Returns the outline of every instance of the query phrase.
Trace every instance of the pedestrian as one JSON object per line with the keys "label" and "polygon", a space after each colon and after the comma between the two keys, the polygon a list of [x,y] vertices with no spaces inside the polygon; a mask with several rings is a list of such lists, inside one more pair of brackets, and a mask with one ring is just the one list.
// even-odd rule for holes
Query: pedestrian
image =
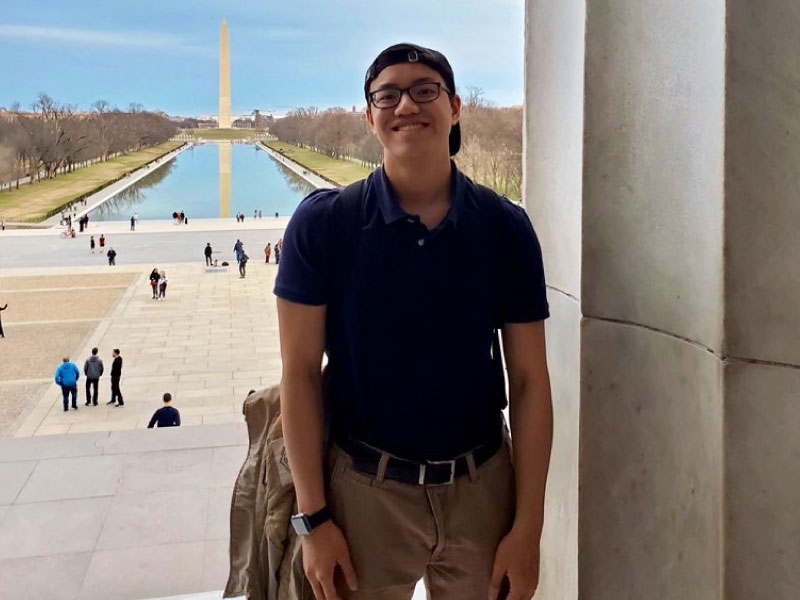
{"label": "pedestrian", "polygon": [[258,211],[256,210],[254,210],[254,219],[256,219],[258,215]]}
{"label": "pedestrian", "polygon": [[63,403],[63,409],[65,412],[69,410],[69,396],[72,399],[71,404],[73,409],[77,411],[77,385],[80,375],[78,368],[68,357],[65,357],[55,374],[55,383],[61,387]]}
{"label": "pedestrian", "polygon": [[157,300],[159,290],[158,290],[160,275],[158,268],[154,267],[149,277],[149,280],[152,292],[152,298]]}
{"label": "pedestrian", "polygon": [[174,220],[175,224],[178,224],[178,214],[175,210],[174,212],[173,210],[172,217]]}
{"label": "pedestrian", "polygon": [[258,213],[258,218],[261,219],[262,217],[262,212],[259,208]]}
{"label": "pedestrian", "polygon": [[271,253],[271,244],[269,243],[268,242],[265,248],[265,261],[268,265],[270,257]]}
{"label": "pedestrian", "polygon": [[206,266],[212,266],[212,255],[213,251],[212,247],[210,243],[207,243],[207,244],[204,250],[205,262]]}
{"label": "pedestrian", "polygon": [[168,281],[164,269],[159,272],[160,277],[159,282],[159,298],[165,299]]}
{"label": "pedestrian", "polygon": [[123,397],[120,388],[120,383],[122,372],[123,359],[120,355],[120,349],[112,349],[112,355],[113,361],[110,376],[111,374],[111,400],[106,404],[113,404],[119,407],[124,405]]}
{"label": "pedestrian", "polygon": [[[532,598],[538,585],[545,491],[552,436],[552,410],[543,321],[549,316],[541,249],[526,211],[466,177],[453,160],[461,145],[461,105],[449,61],[439,52],[405,43],[385,49],[370,66],[365,77],[366,122],[384,150],[382,164],[367,179],[343,189],[317,190],[299,204],[286,230],[286,247],[275,284],[283,365],[293,365],[283,376],[281,389],[282,429],[299,512],[290,519],[300,537],[304,570],[317,597],[408,599],[423,577],[431,599],[497,598],[503,586],[514,599]],[[324,397],[320,367],[324,351],[332,368]],[[510,439],[502,411],[509,402],[512,418]],[[505,366],[500,353],[500,329],[505,343]],[[330,445],[323,446],[322,431],[329,432]],[[506,400],[506,365],[511,398]],[[333,582],[337,567],[345,577]]]}
{"label": "pedestrian", "polygon": [[237,239],[237,240],[233,248],[234,254],[235,252],[236,261],[239,262],[241,254],[243,253],[243,244],[240,239]]}
{"label": "pedestrian", "polygon": [[110,247],[106,255],[107,255],[108,261],[109,266],[115,266],[115,259],[117,254],[113,247]]}
{"label": "pedestrian", "polygon": [[281,237],[276,243],[274,250],[275,252],[276,264],[279,264],[280,262],[281,255],[283,246],[282,247],[283,242]]}
{"label": "pedestrian", "polygon": [[[98,355],[98,348],[94,347],[91,351],[91,356],[85,361],[84,368],[84,374],[86,378],[85,390],[86,396],[85,406],[93,405],[98,406],[98,391],[99,379],[102,375],[104,371],[104,366],[102,361]],[[91,392],[93,389],[93,395]]]}
{"label": "pedestrian", "polygon": [[154,412],[148,425],[148,428],[159,427],[176,427],[181,425],[180,413],[177,409],[173,407],[171,403],[172,399],[170,392],[163,395],[163,407]]}
{"label": "pedestrian", "polygon": [[245,221],[245,215],[242,211],[242,213],[240,213],[240,219],[242,223]]}
{"label": "pedestrian", "polygon": [[88,227],[90,219],[89,215],[87,214],[85,215],[84,216],[84,229],[88,231]]}
{"label": "pedestrian", "polygon": [[99,240],[99,245],[100,253],[103,254],[106,241],[105,235],[101,233]]}
{"label": "pedestrian", "polygon": [[134,216],[131,216],[130,221],[130,231],[135,231],[135,227],[136,221]]}
{"label": "pedestrian", "polygon": [[278,218],[279,216],[279,212],[276,211],[274,216],[276,217],[274,218]]}
{"label": "pedestrian", "polygon": [[[2,319],[0,314],[0,337],[3,338],[5,337],[4,332],[2,325]],[[0,307],[0,313],[8,308],[7,302],[4,306]]]}
{"label": "pedestrian", "polygon": [[84,221],[82,216],[79,220],[78,218],[79,230],[79,232],[83,232],[84,230]]}
{"label": "pedestrian", "polygon": [[240,278],[245,278],[246,274],[246,265],[249,259],[248,255],[243,251],[242,251],[238,259]]}
{"label": "pedestrian", "polygon": [[89,243],[91,252],[94,253],[95,251],[95,239],[93,235],[92,236],[91,234]]}

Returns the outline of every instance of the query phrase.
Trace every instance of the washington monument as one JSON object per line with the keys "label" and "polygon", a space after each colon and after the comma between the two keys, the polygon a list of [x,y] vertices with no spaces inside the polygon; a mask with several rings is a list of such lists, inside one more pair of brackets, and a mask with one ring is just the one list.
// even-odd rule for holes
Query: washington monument
{"label": "washington monument", "polygon": [[221,24],[220,35],[220,69],[219,92],[219,103],[218,128],[231,128],[231,97],[230,74],[229,43],[229,38],[227,21],[223,19]]}

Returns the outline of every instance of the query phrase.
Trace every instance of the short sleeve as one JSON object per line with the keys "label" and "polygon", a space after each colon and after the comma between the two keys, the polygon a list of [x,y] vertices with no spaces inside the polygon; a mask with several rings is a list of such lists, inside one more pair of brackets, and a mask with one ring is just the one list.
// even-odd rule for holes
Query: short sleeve
{"label": "short sleeve", "polygon": [[273,294],[283,299],[306,305],[323,305],[328,303],[328,235],[334,203],[341,191],[337,189],[324,189],[313,192],[300,203],[290,220],[283,237],[283,247],[280,257],[280,263]]}
{"label": "short sleeve", "polygon": [[506,265],[502,286],[503,321],[509,323],[521,323],[539,321],[549,318],[549,308],[547,300],[544,268],[541,248],[537,236],[525,210],[507,200],[503,200],[509,230],[504,249]]}

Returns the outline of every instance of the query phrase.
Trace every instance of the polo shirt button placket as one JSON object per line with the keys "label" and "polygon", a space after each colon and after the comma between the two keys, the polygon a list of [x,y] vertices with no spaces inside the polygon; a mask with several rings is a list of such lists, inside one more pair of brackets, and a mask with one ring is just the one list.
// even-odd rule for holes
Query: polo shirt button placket
{"label": "polo shirt button placket", "polygon": [[425,245],[425,240],[421,238],[420,238],[417,243],[419,244],[417,245],[421,247]]}

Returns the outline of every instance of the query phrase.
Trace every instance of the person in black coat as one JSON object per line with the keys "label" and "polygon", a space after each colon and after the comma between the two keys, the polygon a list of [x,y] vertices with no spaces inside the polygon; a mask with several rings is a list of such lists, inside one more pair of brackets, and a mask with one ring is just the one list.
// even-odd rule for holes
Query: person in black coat
{"label": "person in black coat", "polygon": [[181,423],[179,411],[172,406],[171,403],[172,398],[170,393],[164,393],[163,398],[164,406],[161,408],[155,411],[148,425],[148,428],[153,428],[156,424],[159,428],[164,427],[169,427],[180,426]]}
{"label": "person in black coat", "polygon": [[122,359],[119,349],[114,349],[112,352],[113,361],[110,376],[111,374],[111,400],[106,404],[114,404],[120,407],[124,405],[123,397],[120,390],[120,382],[122,371]]}

